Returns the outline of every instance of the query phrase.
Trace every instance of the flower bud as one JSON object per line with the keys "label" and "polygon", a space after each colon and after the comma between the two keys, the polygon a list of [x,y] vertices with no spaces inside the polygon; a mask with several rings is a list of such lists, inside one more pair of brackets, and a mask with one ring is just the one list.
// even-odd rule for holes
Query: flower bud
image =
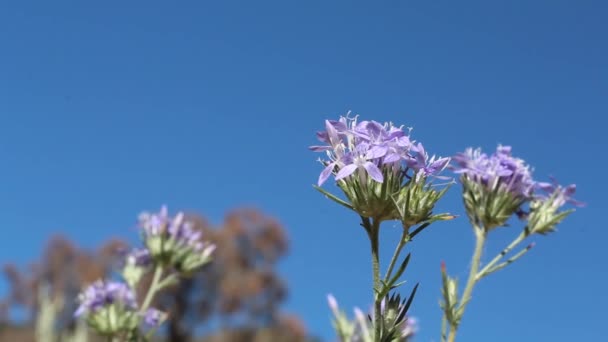
{"label": "flower bud", "polygon": [[530,211],[528,215],[528,228],[531,233],[536,233],[544,235],[554,231],[557,224],[558,224],[570,214],[574,211],[574,209],[559,211],[565,204],[570,203],[576,206],[584,206],[583,203],[573,200],[571,196],[575,193],[576,187],[574,184],[570,185],[564,188],[555,182],[553,184],[547,183],[539,183],[537,187],[550,195],[538,195],[530,204]]}
{"label": "flower bud", "polygon": [[416,180],[410,180],[407,185],[403,187],[395,197],[395,204],[399,213],[399,217],[404,227],[410,227],[423,222],[431,220],[434,207],[437,202],[447,191],[449,187],[438,190],[432,187],[432,185],[427,183],[427,179],[423,177]]}

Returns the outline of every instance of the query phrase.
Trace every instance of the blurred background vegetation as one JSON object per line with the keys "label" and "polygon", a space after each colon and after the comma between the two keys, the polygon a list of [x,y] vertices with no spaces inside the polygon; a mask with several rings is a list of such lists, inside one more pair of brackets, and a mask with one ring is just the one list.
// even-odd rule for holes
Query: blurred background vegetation
{"label": "blurred background vegetation", "polygon": [[[218,227],[212,227],[205,218],[195,214],[187,215],[209,240],[217,244],[216,257],[212,263],[155,298],[155,305],[169,313],[169,319],[158,333],[158,341],[235,341],[313,341],[301,320],[295,315],[282,312],[280,307],[288,295],[288,288],[277,272],[277,263],[288,253],[288,243],[285,229],[274,219],[256,210],[240,209],[229,213]],[[76,298],[81,289],[98,279],[117,277],[121,264],[121,254],[130,248],[126,242],[115,239],[105,242],[96,250],[85,250],[63,236],[54,236],[47,244],[39,259],[24,268],[7,262],[2,269],[10,290],[0,303],[0,341],[33,341],[48,342],[63,341],[80,342],[101,340],[86,331],[85,326],[74,320],[73,313],[77,306]],[[143,281],[141,286],[148,287],[148,281]]]}

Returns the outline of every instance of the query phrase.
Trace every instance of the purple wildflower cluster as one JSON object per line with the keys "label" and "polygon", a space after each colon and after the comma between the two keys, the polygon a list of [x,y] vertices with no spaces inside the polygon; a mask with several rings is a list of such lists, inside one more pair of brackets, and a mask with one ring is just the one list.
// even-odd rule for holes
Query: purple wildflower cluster
{"label": "purple wildflower cluster", "polygon": [[202,251],[204,246],[203,242],[201,241],[202,233],[193,229],[192,222],[184,220],[184,214],[180,212],[173,218],[169,217],[167,206],[162,206],[160,212],[152,214],[145,212],[140,215],[139,220],[139,224],[142,229],[145,239],[149,237],[166,237],[174,241],[177,245],[190,248],[196,251]]}
{"label": "purple wildflower cluster", "polygon": [[402,127],[397,127],[390,123],[381,123],[374,121],[365,121],[357,122],[357,117],[351,118],[347,116],[335,121],[325,120],[325,130],[317,133],[318,140],[328,145],[316,146],[311,146],[310,149],[317,152],[326,152],[329,160],[323,162],[325,166],[318,179],[319,187],[327,180],[331,174],[335,175],[336,182],[355,174],[363,179],[368,176],[381,184],[384,180],[384,172],[406,172],[410,169],[416,177],[436,176],[449,164],[449,158],[441,158],[429,157],[422,144],[411,140]]}
{"label": "purple wildflower cluster", "polygon": [[101,309],[113,304],[117,304],[129,310],[135,310],[137,306],[135,295],[129,286],[123,283],[110,281],[109,282],[97,281],[85,289],[85,291],[80,294],[79,299],[80,305],[74,315],[78,317],[89,314],[93,314]]}
{"label": "purple wildflower cluster", "polygon": [[469,180],[482,185],[490,189],[504,190],[520,198],[531,198],[535,185],[529,166],[521,159],[511,156],[511,146],[498,146],[496,152],[489,156],[478,149],[467,148],[464,153],[457,154],[453,159],[458,166],[454,168],[454,173],[461,174]]}
{"label": "purple wildflower cluster", "polygon": [[[208,243],[202,241],[202,232],[194,229],[193,223],[184,219],[184,215],[181,211],[173,218],[169,217],[167,207],[163,205],[159,213],[151,213],[145,212],[140,215],[139,220],[139,224],[142,230],[148,248],[153,256],[159,254],[170,253],[178,249],[182,251],[186,249],[192,252],[199,253],[208,258],[215,249],[215,245]],[[148,243],[151,241],[159,241],[164,240],[160,245],[152,246]]]}
{"label": "purple wildflower cluster", "polygon": [[[559,208],[569,203],[579,207],[584,204],[571,198],[577,187],[573,184],[564,187],[559,185],[554,179],[552,183],[534,181],[530,168],[522,159],[513,157],[511,153],[511,147],[499,145],[495,153],[489,156],[478,149],[467,148],[464,153],[457,154],[453,159],[457,166],[453,168],[455,173],[463,175],[469,180],[482,185],[492,190],[504,190],[517,197],[529,200],[535,199],[540,200],[546,200],[552,197],[554,207]],[[540,189],[542,192],[535,191]]]}
{"label": "purple wildflower cluster", "polygon": [[202,232],[195,229],[192,222],[185,220],[184,214],[180,212],[175,217],[171,218],[168,213],[167,207],[163,206],[159,213],[142,213],[139,218],[139,225],[141,228],[143,236],[143,240],[152,258],[164,264],[168,264],[179,271],[189,272],[197,268],[210,261],[211,255],[215,249],[215,245],[202,240]]}

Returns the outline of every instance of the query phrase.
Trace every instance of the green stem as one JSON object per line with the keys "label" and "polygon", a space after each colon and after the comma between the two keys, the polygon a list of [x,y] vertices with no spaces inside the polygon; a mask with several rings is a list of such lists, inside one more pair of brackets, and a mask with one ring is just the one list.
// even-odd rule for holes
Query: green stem
{"label": "green stem", "polygon": [[491,268],[484,273],[480,273],[479,277],[480,279],[503,268],[519,259],[520,258],[528,252],[532,247],[532,245],[529,246],[523,249],[512,257],[505,261]]}
{"label": "green stem", "polygon": [[400,241],[393,255],[391,260],[386,274],[383,281],[387,282],[392,274],[393,269],[402,249],[410,239],[409,238],[409,227],[404,227]]}
{"label": "green stem", "polygon": [[154,296],[158,289],[158,285],[163,271],[163,269],[161,265],[157,265],[155,269],[152,281],[149,288],[148,289],[146,296],[140,309],[140,313],[145,313],[151,303]]}
{"label": "green stem", "polygon": [[[462,296],[459,302],[458,315],[459,321],[461,320],[467,305],[471,298],[472,291],[477,281],[477,275],[482,254],[486,238],[486,233],[484,229],[479,227],[474,227],[476,238],[476,243],[474,252],[471,263],[471,267],[466,285]],[[458,326],[455,322],[450,322],[450,331],[448,337],[448,342],[454,342]]]}
{"label": "green stem", "polygon": [[370,218],[362,218],[362,224],[368,233],[370,240],[371,246],[372,262],[373,284],[374,312],[374,339],[376,342],[380,342],[382,326],[381,307],[381,299],[377,294],[380,289],[380,278],[379,255],[379,221],[375,219],[370,222]]}
{"label": "green stem", "polygon": [[476,281],[482,278],[486,275],[490,273],[489,270],[507,254],[512,250],[527,237],[529,236],[529,233],[527,227],[504,249],[489,262],[476,276]]}
{"label": "green stem", "polygon": [[442,315],[441,332],[441,342],[445,342],[446,340],[447,320],[444,313],[443,317]]}

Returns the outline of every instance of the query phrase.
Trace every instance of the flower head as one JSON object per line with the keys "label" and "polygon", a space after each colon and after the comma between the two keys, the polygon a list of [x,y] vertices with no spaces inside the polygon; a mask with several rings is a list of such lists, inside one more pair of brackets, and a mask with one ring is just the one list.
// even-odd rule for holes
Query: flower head
{"label": "flower head", "polygon": [[474,150],[470,147],[463,153],[456,155],[453,159],[457,165],[454,169],[454,172],[461,175],[469,180],[479,184],[491,190],[500,190],[508,192],[517,197],[526,198],[531,197],[535,184],[532,178],[530,167],[521,159],[511,156],[511,146],[498,146],[496,152],[489,156],[484,153],[479,149]]}
{"label": "flower head", "polygon": [[554,231],[556,225],[562,221],[566,217],[573,212],[573,209],[565,210],[561,210],[566,204],[570,204],[574,206],[581,207],[585,205],[584,203],[577,201],[572,198],[576,190],[576,185],[572,184],[565,187],[559,185],[555,179],[551,183],[541,182],[537,183],[536,188],[542,192],[536,194],[530,205],[530,212],[524,215],[528,220],[528,226],[531,232],[541,234],[546,234]]}
{"label": "flower head", "polygon": [[437,177],[448,166],[449,158],[429,157],[421,143],[415,144],[403,128],[390,123],[381,123],[374,121],[358,121],[356,117],[345,116],[336,121],[325,120],[325,131],[317,132],[318,139],[326,145],[309,147],[314,151],[327,153],[327,160],[321,160],[324,166],[318,180],[319,187],[333,175],[339,187],[343,190],[350,201],[354,210],[364,217],[372,217],[381,220],[401,219],[400,215],[394,204],[394,196],[409,183],[424,183],[428,177]]}
{"label": "flower head", "polygon": [[164,263],[169,264],[181,271],[188,272],[210,261],[210,256],[215,249],[215,245],[202,240],[202,232],[194,229],[193,223],[185,220],[184,214],[180,212],[173,218],[169,216],[166,206],[163,206],[158,214],[143,212],[139,218],[139,224],[142,230],[143,238],[145,244],[151,255],[154,259]]}
{"label": "flower head", "polygon": [[456,155],[453,159],[457,165],[453,168],[455,173],[460,174],[463,185],[465,205],[469,217],[476,227],[482,228],[488,231],[496,227],[505,225],[507,220],[515,213],[520,211],[522,205],[532,199],[535,185],[529,166],[521,159],[513,157],[509,146],[498,146],[496,152],[489,156],[478,149],[469,148],[463,153]]}
{"label": "flower head", "polygon": [[127,309],[136,309],[136,304],[134,292],[126,284],[119,282],[111,282],[97,281],[88,287],[80,294],[79,299],[80,305],[74,315],[78,317],[91,313],[95,313],[101,309],[110,305],[116,304]]}
{"label": "flower head", "polygon": [[134,292],[128,285],[120,282],[106,281],[97,281],[85,289],[79,296],[79,306],[75,313],[75,317],[84,317],[91,327],[99,333],[105,335],[110,335],[134,329],[138,325],[137,310],[137,305]]}
{"label": "flower head", "polygon": [[536,189],[541,190],[543,193],[537,193],[536,198],[542,200],[549,200],[551,197],[551,205],[558,208],[563,206],[569,204],[579,207],[585,206],[585,203],[576,200],[572,197],[576,191],[576,184],[571,184],[565,187],[561,186],[556,179],[552,178],[552,183],[544,182],[540,182],[536,183]]}
{"label": "flower head", "polygon": [[409,153],[413,143],[402,127],[395,126],[391,123],[381,123],[374,121],[365,121],[357,122],[357,116],[351,118],[347,116],[335,121],[326,120],[325,125],[326,131],[316,133],[319,140],[328,145],[316,146],[310,146],[311,151],[325,152],[330,160],[324,161],[325,167],[319,178],[318,185],[322,185],[329,177],[333,173],[338,181],[350,176],[355,176],[363,180],[368,176],[378,183],[384,182],[383,169],[390,169],[396,171],[404,171],[406,165],[401,164],[413,159],[414,155]]}

